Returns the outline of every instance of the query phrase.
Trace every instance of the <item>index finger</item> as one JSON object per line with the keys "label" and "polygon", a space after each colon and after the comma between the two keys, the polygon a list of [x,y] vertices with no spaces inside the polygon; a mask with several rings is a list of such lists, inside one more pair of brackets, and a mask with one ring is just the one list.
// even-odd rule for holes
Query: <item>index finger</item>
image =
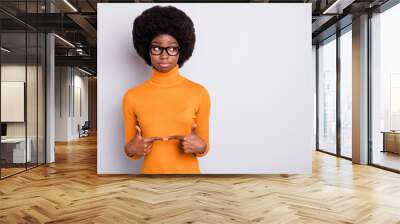
{"label": "index finger", "polygon": [[176,140],[183,140],[185,136],[179,135],[174,135],[172,136],[168,136],[168,139],[171,140],[175,139]]}
{"label": "index finger", "polygon": [[146,143],[147,143],[159,140],[163,139],[160,137],[148,137],[150,138],[146,138],[142,141]]}

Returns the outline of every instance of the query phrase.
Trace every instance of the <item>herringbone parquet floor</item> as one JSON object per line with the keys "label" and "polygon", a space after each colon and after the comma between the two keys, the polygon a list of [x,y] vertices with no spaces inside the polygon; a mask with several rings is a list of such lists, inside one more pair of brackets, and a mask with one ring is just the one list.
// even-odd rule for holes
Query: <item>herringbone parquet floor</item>
{"label": "herringbone parquet floor", "polygon": [[96,175],[96,137],[89,137],[82,140],[63,144],[56,144],[56,163],[36,168],[4,180],[0,181],[0,223],[211,223],[215,224],[236,223],[364,223],[379,224],[400,223],[400,175],[368,166],[353,165],[351,162],[318,152],[313,154],[313,175],[238,175],[170,176],[120,175],[100,176]]}

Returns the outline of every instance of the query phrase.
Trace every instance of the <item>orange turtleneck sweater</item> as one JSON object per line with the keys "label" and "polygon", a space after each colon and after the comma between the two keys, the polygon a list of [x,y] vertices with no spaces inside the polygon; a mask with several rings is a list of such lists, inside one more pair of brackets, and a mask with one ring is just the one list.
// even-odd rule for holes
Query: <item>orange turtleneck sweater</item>
{"label": "orange turtleneck sweater", "polygon": [[[135,136],[136,132],[135,126],[137,125],[141,127],[143,137],[164,137],[174,135],[190,135],[192,124],[197,123],[197,134],[207,143],[207,147],[204,153],[187,154],[180,148],[178,140],[160,141],[154,141],[151,152],[144,157],[144,162],[141,168],[141,173],[146,174],[193,174],[200,173],[197,157],[203,157],[209,150],[209,128],[210,98],[207,90],[201,85],[187,79],[180,74],[178,65],[177,65],[168,72],[164,73],[152,68],[153,73],[150,79],[126,92],[123,99],[123,111],[125,126],[125,142],[127,143]],[[132,156],[132,160],[138,160],[142,156]]]}

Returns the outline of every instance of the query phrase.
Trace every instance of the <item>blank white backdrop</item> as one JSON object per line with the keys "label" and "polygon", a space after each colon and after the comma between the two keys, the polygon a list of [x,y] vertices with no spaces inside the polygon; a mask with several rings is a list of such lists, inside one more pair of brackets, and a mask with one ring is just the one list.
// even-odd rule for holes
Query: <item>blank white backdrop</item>
{"label": "blank white backdrop", "polygon": [[25,83],[23,82],[15,81],[11,82],[3,81],[1,83],[1,109],[2,107],[1,114],[1,122],[25,122],[24,114],[25,110],[24,111],[25,91]]}
{"label": "blank white backdrop", "polygon": [[311,173],[311,161],[314,138],[313,133],[313,124],[314,107],[313,102],[315,82],[312,68],[311,21],[311,4],[220,3],[128,3],[99,3],[98,8],[98,137],[98,174],[138,173],[143,160],[133,161],[124,155],[124,126],[121,108],[122,98],[126,90],[139,84],[151,76],[151,69],[136,53],[133,46],[131,32],[134,19],[145,10],[155,5],[172,5],[184,11],[194,21],[196,36],[196,43],[193,55],[180,70],[182,75],[205,86],[209,91],[211,99],[210,140],[210,152],[204,157],[199,158],[202,174],[226,174]]}

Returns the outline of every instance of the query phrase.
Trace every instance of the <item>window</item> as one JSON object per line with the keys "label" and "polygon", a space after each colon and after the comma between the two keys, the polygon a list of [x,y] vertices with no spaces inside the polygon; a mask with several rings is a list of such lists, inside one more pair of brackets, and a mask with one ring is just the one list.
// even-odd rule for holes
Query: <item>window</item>
{"label": "window", "polygon": [[340,152],[341,156],[352,158],[352,39],[351,26],[346,29],[348,30],[343,31],[340,37],[340,123],[340,142],[341,143]]}
{"label": "window", "polygon": [[381,13],[374,14],[371,20],[371,48],[371,57],[372,61],[371,68],[371,123],[372,152],[370,156],[373,164],[397,170],[400,170],[400,90],[400,65],[399,61],[400,55],[400,34],[398,31],[398,24],[400,24],[400,5],[397,5]]}
{"label": "window", "polygon": [[[46,56],[45,47],[45,34],[7,14],[0,12],[0,16],[3,20],[9,22],[0,24],[0,44],[1,48],[0,67],[1,71],[0,80],[1,84],[0,86],[2,102],[0,106],[1,115],[2,137],[0,148],[0,178],[4,178],[11,175],[18,173],[45,163],[45,60]],[[20,14],[29,13],[43,13],[44,1],[22,2],[9,2],[1,2],[0,6],[9,6],[14,9]]]}
{"label": "window", "polygon": [[334,36],[331,41],[326,42],[318,47],[318,117],[318,149],[325,151],[332,153],[336,153],[336,83],[336,40]]}

